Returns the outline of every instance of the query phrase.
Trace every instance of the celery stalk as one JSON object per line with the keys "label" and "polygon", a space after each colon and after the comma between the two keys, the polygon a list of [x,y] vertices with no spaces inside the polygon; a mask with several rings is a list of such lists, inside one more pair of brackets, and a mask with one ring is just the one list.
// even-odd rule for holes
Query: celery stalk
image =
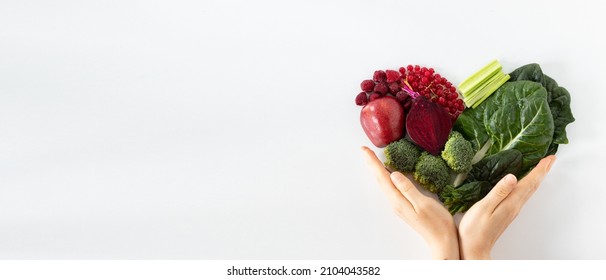
{"label": "celery stalk", "polygon": [[478,106],[494,92],[507,81],[510,79],[510,75],[504,75],[503,77],[491,84],[486,88],[484,93],[484,97],[477,102],[472,105],[472,108],[476,108]]}
{"label": "celery stalk", "polygon": [[463,95],[465,97],[470,93],[476,90],[479,86],[483,84],[494,75],[499,72],[502,68],[498,60],[494,60],[488,64],[468,78],[462,82],[458,86],[459,90]]}
{"label": "celery stalk", "polygon": [[464,101],[467,107],[470,107],[483,98],[486,93],[486,89],[492,84],[502,78],[502,77],[506,75],[502,72],[498,72],[487,80],[482,84],[475,90],[466,97],[464,97]]}

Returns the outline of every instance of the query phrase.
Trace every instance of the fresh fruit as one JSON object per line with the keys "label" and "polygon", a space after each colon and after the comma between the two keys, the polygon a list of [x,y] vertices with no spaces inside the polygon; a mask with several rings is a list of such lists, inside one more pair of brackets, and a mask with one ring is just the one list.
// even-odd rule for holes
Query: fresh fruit
{"label": "fresh fruit", "polygon": [[376,82],[384,82],[386,79],[386,72],[382,70],[378,70],[374,72],[373,76],[373,80]]}
{"label": "fresh fruit", "polygon": [[361,92],[356,96],[355,101],[356,105],[361,106],[363,106],[367,104],[368,102],[368,98],[366,93],[365,92]]}
{"label": "fresh fruit", "polygon": [[360,114],[360,121],[364,131],[373,144],[380,148],[387,146],[391,142],[401,139],[404,135],[404,131],[405,113],[403,108],[399,102],[393,97],[388,96],[373,100],[363,107]]}
{"label": "fresh fruit", "polygon": [[419,93],[432,102],[438,104],[446,110],[453,121],[454,121],[465,108],[463,101],[460,99],[456,89],[451,83],[439,74],[437,74],[433,68],[422,67],[418,65],[409,65],[406,67],[401,67],[397,70],[378,70],[374,72],[372,80],[364,80],[361,84],[362,91],[366,92],[368,99],[373,93],[377,93],[383,96],[392,96],[398,99],[407,113],[412,104],[412,100],[402,97],[408,94],[401,94],[403,85],[406,81],[412,90]]}

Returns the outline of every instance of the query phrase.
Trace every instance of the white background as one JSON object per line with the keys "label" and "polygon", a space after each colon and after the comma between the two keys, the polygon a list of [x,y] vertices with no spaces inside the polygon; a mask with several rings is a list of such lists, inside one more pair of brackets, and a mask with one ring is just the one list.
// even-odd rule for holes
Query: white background
{"label": "white background", "polygon": [[359,109],[353,101],[362,80],[370,78],[374,70],[417,64],[430,66],[456,84],[492,59],[499,59],[507,72],[527,63],[536,62],[571,93],[575,122],[567,128],[570,145],[561,146],[555,165],[542,186],[494,247],[493,258],[522,259],[601,259],[606,248],[604,163],[606,135],[604,131],[605,22],[599,2],[567,1],[446,1],[439,3],[416,1],[59,1],[0,1],[0,258],[49,259],[129,258],[154,259],[429,259],[430,253],[422,238],[394,215],[361,157],[359,146],[370,145],[359,124]]}

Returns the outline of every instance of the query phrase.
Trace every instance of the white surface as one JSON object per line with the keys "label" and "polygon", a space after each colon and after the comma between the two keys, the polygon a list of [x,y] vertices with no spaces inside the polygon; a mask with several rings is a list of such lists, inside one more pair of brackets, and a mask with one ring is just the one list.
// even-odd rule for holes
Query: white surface
{"label": "white surface", "polygon": [[606,136],[604,130],[604,18],[598,3],[559,1],[502,1],[492,4],[482,1],[445,1],[439,5],[419,1],[292,1],[60,1],[1,1],[0,6],[0,258],[74,258],[327,259],[372,259],[427,258],[431,255],[422,239],[392,212],[361,157],[358,146],[370,144],[358,123],[359,109],[353,101],[360,82],[377,69],[394,68],[411,63],[432,66],[455,84],[492,59],[499,58],[507,72],[525,63],[539,62],[545,71],[571,92],[576,122],[567,128],[571,145],[561,146],[556,163],[543,185],[498,242],[493,253],[494,258],[587,259],[602,258],[606,247],[604,163]]}

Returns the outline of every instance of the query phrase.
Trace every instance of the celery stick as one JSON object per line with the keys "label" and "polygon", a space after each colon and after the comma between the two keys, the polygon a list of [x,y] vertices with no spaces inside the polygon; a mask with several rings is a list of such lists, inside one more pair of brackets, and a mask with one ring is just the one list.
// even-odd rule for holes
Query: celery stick
{"label": "celery stick", "polygon": [[489,86],[490,87],[486,89],[485,96],[473,105],[472,104],[472,108],[476,108],[478,106],[493,93],[501,86],[507,81],[511,78],[510,77],[509,75],[505,75],[497,81]]}
{"label": "celery stick", "polygon": [[478,101],[484,97],[485,91],[490,85],[501,78],[505,75],[503,72],[498,72],[489,79],[482,84],[467,97],[464,97],[464,101],[468,108],[469,107],[470,107]]}
{"label": "celery stick", "polygon": [[476,88],[485,83],[488,79],[494,75],[502,69],[502,67],[498,61],[499,60],[495,60],[490,63],[459,84],[458,88],[464,96],[475,90]]}

